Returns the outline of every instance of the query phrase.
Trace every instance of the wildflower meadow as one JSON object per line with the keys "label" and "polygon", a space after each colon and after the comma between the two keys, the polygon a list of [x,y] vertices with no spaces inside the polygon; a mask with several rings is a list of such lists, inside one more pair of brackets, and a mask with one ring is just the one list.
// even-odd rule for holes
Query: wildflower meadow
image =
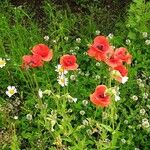
{"label": "wildflower meadow", "polygon": [[0,150],[150,150],[150,144],[150,73],[150,7],[150,2],[143,0],[127,0],[123,1],[111,0],[95,0],[91,1],[87,0],[66,0],[62,1],[50,0],[17,1],[13,0],[0,0],[0,7],[0,92]]}

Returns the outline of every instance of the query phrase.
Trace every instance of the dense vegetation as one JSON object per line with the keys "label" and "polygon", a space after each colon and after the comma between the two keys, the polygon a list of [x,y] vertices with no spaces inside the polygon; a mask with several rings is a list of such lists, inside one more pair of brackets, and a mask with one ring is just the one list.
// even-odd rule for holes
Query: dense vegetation
{"label": "dense vegetation", "polygon": [[[0,88],[0,149],[25,150],[31,149],[48,150],[58,149],[75,150],[102,150],[106,149],[135,150],[150,150],[150,128],[149,124],[150,120],[150,102],[149,95],[150,89],[149,85],[150,81],[149,67],[150,63],[150,27],[150,3],[143,0],[126,1],[127,3],[116,0],[107,1],[101,0],[101,2],[84,0],[74,1],[52,1],[48,0],[38,1],[30,1],[23,3],[11,0],[12,1],[4,0],[0,2],[0,77],[1,81]],[[110,79],[109,67],[105,63],[96,60],[88,56],[87,51],[97,35],[102,35],[108,38],[112,46],[116,48],[125,47],[132,56],[132,63],[127,66],[129,78],[125,85]],[[33,47],[41,42],[53,50],[53,57],[49,62],[45,62],[43,67],[31,68],[24,69],[22,66],[23,61],[22,59],[24,55],[30,55]],[[90,101],[90,94],[93,93],[96,86],[103,84],[109,87],[119,87],[120,100],[113,102],[107,108],[97,107]],[[68,85],[63,87],[58,82],[58,72],[55,71],[61,56],[66,54],[75,55],[79,66],[78,70],[69,72],[66,76],[68,79]],[[14,86],[16,90],[12,95],[8,88],[10,86]]]}

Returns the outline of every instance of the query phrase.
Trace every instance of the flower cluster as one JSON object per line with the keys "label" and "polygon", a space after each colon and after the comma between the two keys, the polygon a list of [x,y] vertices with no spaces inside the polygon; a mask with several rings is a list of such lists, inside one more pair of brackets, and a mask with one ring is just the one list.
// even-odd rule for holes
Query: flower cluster
{"label": "flower cluster", "polygon": [[27,69],[30,68],[40,67],[43,66],[44,62],[43,64],[43,61],[50,61],[52,59],[53,55],[53,51],[50,49],[49,48],[49,47],[43,44],[40,44],[36,45],[32,48],[31,53],[32,51],[32,55],[24,55],[22,59],[23,60],[22,67],[23,68]]}
{"label": "flower cluster", "polygon": [[103,36],[97,36],[94,40],[93,44],[90,47],[87,53],[88,53],[88,55],[94,58],[98,61],[102,61],[106,63],[110,68],[112,75],[113,78],[118,81],[122,83],[125,83],[127,81],[128,77],[127,78],[128,72],[128,71],[126,67],[125,68],[124,63],[131,64],[131,61],[132,57],[129,53],[127,49],[123,47],[117,48],[115,51],[112,47],[109,42],[107,38]]}
{"label": "flower cluster", "polygon": [[[105,36],[97,36],[94,40],[93,44],[92,44],[87,52],[89,56],[94,58],[98,61],[101,61],[107,64],[110,68],[111,74],[111,78],[112,78],[124,84],[128,79],[127,74],[128,76],[128,71],[125,65],[123,64],[131,64],[131,61],[132,57],[126,48],[122,47],[118,48],[115,50],[113,48],[110,44],[108,40]],[[106,86],[104,85],[98,85],[96,88],[94,93],[92,95],[91,93],[90,99],[95,105],[103,107],[107,107],[110,103],[110,98],[109,93],[105,92],[108,91]]]}
{"label": "flower cluster", "polygon": [[63,87],[68,85],[68,79],[65,75],[67,74],[69,70],[77,70],[78,66],[78,64],[76,62],[76,57],[75,55],[71,55],[65,54],[67,55],[63,55],[60,59],[60,65],[59,63],[56,67],[56,70],[54,71],[58,72],[59,75],[57,80],[59,84]]}

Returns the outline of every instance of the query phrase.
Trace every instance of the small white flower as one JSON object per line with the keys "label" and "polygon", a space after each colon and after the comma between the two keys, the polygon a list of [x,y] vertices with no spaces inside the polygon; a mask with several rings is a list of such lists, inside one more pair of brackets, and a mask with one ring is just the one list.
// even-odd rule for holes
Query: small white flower
{"label": "small white flower", "polygon": [[96,80],[100,80],[98,79],[102,78],[98,75],[96,75],[95,78]]}
{"label": "small white flower", "polygon": [[108,36],[109,39],[112,39],[114,36],[111,32]]}
{"label": "small white flower", "polygon": [[26,117],[27,120],[31,121],[32,119],[32,115],[31,114],[27,114]]}
{"label": "small white flower", "polygon": [[68,52],[73,53],[75,51],[72,49]]}
{"label": "small white flower", "polygon": [[7,88],[6,95],[8,95],[10,97],[14,95],[16,92],[17,94],[17,88],[16,90],[15,86],[8,86]]}
{"label": "small white flower", "polygon": [[76,80],[76,76],[75,75],[71,75],[70,78],[70,80],[74,80],[72,81]]}
{"label": "small white flower", "polygon": [[97,62],[96,65],[97,66],[99,67],[101,64],[100,62]]}
{"label": "small white flower", "polygon": [[128,120],[124,120],[124,123],[127,124],[128,124]]}
{"label": "small white flower", "polygon": [[66,112],[71,113],[72,111],[72,109],[68,109],[68,111]]}
{"label": "small white flower", "polygon": [[77,50],[81,49],[77,46],[74,48]]}
{"label": "small white flower", "polygon": [[83,100],[82,103],[84,106],[87,106],[88,102],[87,100]]}
{"label": "small white flower", "polygon": [[[142,125],[144,128],[148,128],[150,125],[148,121],[144,121],[144,122],[142,122]],[[143,120],[142,120],[143,121]]]}
{"label": "small white flower", "polygon": [[77,98],[74,98],[72,99],[75,104],[77,102]]}
{"label": "small white flower", "polygon": [[135,148],[135,150],[141,150],[139,148]]}
{"label": "small white flower", "polygon": [[126,140],[125,139],[121,139],[121,142],[125,144],[126,142]]}
{"label": "small white flower", "polygon": [[132,44],[131,43],[131,42],[128,38],[126,41],[127,46],[128,45]]}
{"label": "small white flower", "polygon": [[56,40],[52,40],[53,43],[57,43],[57,41]]}
{"label": "small white flower", "polygon": [[67,79],[64,75],[60,75],[57,80],[59,84],[63,87],[68,85],[68,77]]}
{"label": "small white flower", "polygon": [[81,43],[81,39],[80,38],[76,38],[76,42],[79,43]]}
{"label": "small white flower", "polygon": [[143,120],[142,118],[142,123],[147,122],[149,121],[147,120],[149,119],[145,118]]}
{"label": "small white flower", "polygon": [[146,111],[144,110],[146,109],[141,109],[140,112],[141,115],[144,115]]}
{"label": "small white flower", "polygon": [[146,99],[148,98],[148,93],[143,93],[143,98]]}
{"label": "small white flower", "polygon": [[87,121],[86,119],[82,121],[83,125],[87,126],[89,124],[88,119]]}
{"label": "small white flower", "polygon": [[55,66],[56,69],[54,70],[60,74],[58,75],[66,74],[69,72],[63,68],[62,65],[58,64],[59,65]]}
{"label": "small white flower", "polygon": [[85,112],[84,110],[81,110],[80,113],[82,116],[86,113]]}
{"label": "small white flower", "polygon": [[6,63],[5,59],[0,58],[0,68],[3,68],[6,64]]}
{"label": "small white flower", "polygon": [[68,37],[64,37],[64,40],[67,41],[68,41],[69,38]]}
{"label": "small white flower", "polygon": [[40,90],[39,88],[38,93],[39,98],[42,98],[43,97],[43,93],[41,89]]}
{"label": "small white flower", "polygon": [[99,35],[100,33],[99,29],[98,31],[97,29],[95,32],[96,35]]}
{"label": "small white flower", "polygon": [[49,40],[49,36],[44,36],[44,40],[47,41]]}
{"label": "small white flower", "polygon": [[124,76],[126,77],[122,77],[122,79],[121,83],[123,84],[127,82],[128,81],[128,77]]}
{"label": "small white flower", "polygon": [[138,100],[138,97],[135,95],[134,95],[130,98],[136,101]]}
{"label": "small white flower", "polygon": [[144,83],[139,83],[139,87],[144,87],[145,86]]}
{"label": "small white flower", "polygon": [[18,116],[14,116],[14,119],[17,120],[18,118]]}
{"label": "small white flower", "polygon": [[142,79],[138,78],[140,79],[137,79],[137,83],[139,84],[142,83]]}
{"label": "small white flower", "polygon": [[88,55],[87,52],[83,52],[83,55]]}
{"label": "small white flower", "polygon": [[116,95],[115,96],[115,101],[119,101],[120,100],[120,96]]}
{"label": "small white flower", "polygon": [[146,45],[150,45],[150,40],[146,40],[145,43]]}
{"label": "small white flower", "polygon": [[147,32],[143,32],[142,34],[143,38],[146,38],[148,36]]}

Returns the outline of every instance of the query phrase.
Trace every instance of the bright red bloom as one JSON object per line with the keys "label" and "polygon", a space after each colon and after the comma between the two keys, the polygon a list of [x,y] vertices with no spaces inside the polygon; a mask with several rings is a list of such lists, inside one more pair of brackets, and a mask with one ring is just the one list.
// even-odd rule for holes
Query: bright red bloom
{"label": "bright red bloom", "polygon": [[113,68],[117,66],[118,66],[122,65],[122,61],[118,58],[114,56],[114,53],[111,57],[106,59],[105,62],[107,65]]}
{"label": "bright red bloom", "polygon": [[121,83],[125,84],[123,83],[127,82],[128,78],[127,75],[128,75],[128,71],[125,66],[121,65],[119,66],[114,67],[111,73],[112,77],[113,78]]}
{"label": "bright red bloom", "polygon": [[113,68],[117,66],[119,66],[123,64],[123,62],[126,62],[127,64],[131,64],[131,61],[132,57],[129,53],[126,48],[120,47],[122,48],[119,48],[115,50],[113,55],[109,58],[105,60],[106,64],[107,64],[111,67]]}
{"label": "bright red bloom", "polygon": [[132,57],[129,53],[127,49],[123,47],[119,47],[121,48],[116,49],[114,53],[114,57],[119,59],[123,62],[126,62],[127,64],[131,64],[131,61]]}
{"label": "bright red bloom", "polygon": [[22,61],[23,59],[22,68],[26,68],[27,69],[31,67],[32,68],[39,67],[43,66],[43,61],[42,61],[40,56],[38,55],[25,55],[24,57],[23,55]]}
{"label": "bright red bloom", "polygon": [[76,62],[76,56],[75,55],[71,55],[65,54],[67,55],[63,55],[60,59],[60,63],[65,70],[76,70],[78,68],[78,64]]}
{"label": "bright red bloom", "polygon": [[94,93],[90,95],[90,98],[91,102],[97,106],[103,107],[107,107],[110,103],[110,98],[106,93],[107,87],[104,85],[101,85],[97,86]]}
{"label": "bright red bloom", "polygon": [[123,77],[128,75],[128,71],[126,67],[122,65],[118,66],[117,66],[112,69],[119,71],[122,76]]}
{"label": "bright red bloom", "polygon": [[49,47],[43,44],[37,44],[39,45],[35,45],[32,49],[32,53],[35,55],[37,55],[41,56],[42,60],[45,61],[50,61],[52,59],[53,55],[53,51],[52,50],[48,48]]}
{"label": "bright red bloom", "polygon": [[106,58],[111,56],[113,52],[113,51],[111,47],[107,38],[103,36],[98,36],[94,39],[94,43],[90,46],[90,48],[87,53],[88,53],[89,56],[93,57],[97,60],[100,61],[104,61]]}

